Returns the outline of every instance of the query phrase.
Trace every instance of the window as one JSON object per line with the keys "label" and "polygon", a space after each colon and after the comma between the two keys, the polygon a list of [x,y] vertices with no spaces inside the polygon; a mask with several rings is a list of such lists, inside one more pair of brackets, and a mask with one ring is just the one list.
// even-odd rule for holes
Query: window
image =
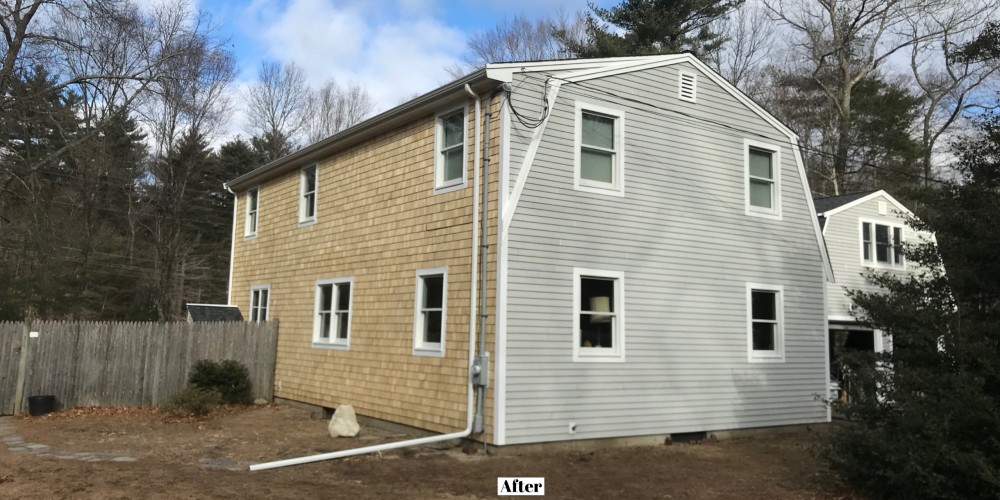
{"label": "window", "polygon": [[251,190],[247,191],[246,198],[246,211],[245,234],[246,237],[255,236],[257,232],[258,217],[259,187]]}
{"label": "window", "polygon": [[301,180],[300,187],[301,194],[300,203],[299,222],[304,223],[315,222],[317,199],[317,167],[314,165],[302,169],[300,176]]}
{"label": "window", "polygon": [[267,321],[268,317],[269,301],[269,285],[258,285],[251,288],[250,317],[250,322],[260,322]]}
{"label": "window", "polygon": [[574,361],[624,361],[624,274],[620,272],[583,269],[575,268],[574,273],[574,288],[573,345]]}
{"label": "window", "polygon": [[903,233],[902,227],[889,224],[883,224],[867,221],[861,221],[862,245],[862,264],[873,267],[903,267],[905,263],[902,253]]}
{"label": "window", "polygon": [[779,147],[745,139],[745,143],[746,213],[750,215],[759,216],[767,218],[780,219],[780,149]]}
{"label": "window", "polygon": [[463,108],[438,115],[436,123],[435,189],[439,190],[451,188],[459,188],[465,186],[466,168],[466,110]]}
{"label": "window", "polygon": [[748,316],[748,338],[749,350],[748,361],[753,362],[784,361],[783,324],[783,287],[771,285],[747,284]]}
{"label": "window", "polygon": [[414,354],[436,356],[444,356],[447,297],[447,268],[438,268],[417,271],[416,280],[414,331]]}
{"label": "window", "polygon": [[620,196],[624,196],[624,156],[623,145],[624,115],[622,111],[576,102],[576,137],[574,186],[576,190]]}
{"label": "window", "polygon": [[342,278],[331,280],[321,280],[317,282],[313,340],[314,346],[323,347],[348,348],[350,340],[353,278]]}

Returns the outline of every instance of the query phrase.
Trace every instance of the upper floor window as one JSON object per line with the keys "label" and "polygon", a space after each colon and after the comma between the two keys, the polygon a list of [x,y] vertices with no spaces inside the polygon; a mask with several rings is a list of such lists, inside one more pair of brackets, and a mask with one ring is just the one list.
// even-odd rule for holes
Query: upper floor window
{"label": "upper floor window", "polygon": [[582,269],[576,268],[574,272],[574,344],[573,349],[575,361],[624,361],[624,274],[620,272]]}
{"label": "upper floor window", "polygon": [[315,221],[317,200],[317,167],[314,165],[302,169],[300,175],[300,192],[299,223],[306,223]]}
{"label": "upper floor window", "polygon": [[447,314],[447,268],[438,268],[417,271],[417,282],[415,298],[414,335],[414,354],[436,356],[444,356],[445,330]]}
{"label": "upper floor window", "polygon": [[882,266],[901,267],[905,265],[902,253],[903,231],[901,226],[862,221],[861,225],[862,239],[862,263],[871,266]]}
{"label": "upper floor window", "polygon": [[317,282],[313,340],[315,345],[349,348],[351,324],[352,292],[353,278],[342,278],[331,280],[321,280]]}
{"label": "upper floor window", "polygon": [[246,211],[245,236],[255,236],[257,232],[258,218],[259,188],[254,188],[246,192]]}
{"label": "upper floor window", "polygon": [[575,171],[574,186],[577,190],[620,196],[624,196],[624,154],[623,147],[624,113],[618,110],[577,102],[576,107]]}
{"label": "upper floor window", "polygon": [[251,288],[250,317],[250,322],[259,322],[266,321],[268,318],[270,285],[256,285]]}
{"label": "upper floor window", "polygon": [[780,219],[780,148],[755,141],[745,140],[744,150],[745,156],[745,201],[747,214],[769,218]]}
{"label": "upper floor window", "polygon": [[775,361],[780,361],[784,360],[783,315],[783,287],[774,285],[747,284],[748,320],[748,339],[749,349],[748,360],[752,362]]}
{"label": "upper floor window", "polygon": [[466,170],[466,113],[464,108],[438,115],[436,122],[435,142],[436,146],[435,173],[435,189],[459,188],[465,184]]}

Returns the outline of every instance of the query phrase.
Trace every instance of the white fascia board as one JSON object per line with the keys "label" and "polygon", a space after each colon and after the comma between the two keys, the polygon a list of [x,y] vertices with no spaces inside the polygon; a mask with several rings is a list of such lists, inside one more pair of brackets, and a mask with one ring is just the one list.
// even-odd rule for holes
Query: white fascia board
{"label": "white fascia board", "polygon": [[673,54],[675,55],[619,57],[612,58],[572,59],[547,61],[525,62],[491,63],[486,66],[487,77],[491,79],[506,82],[511,82],[514,73],[525,72],[546,72],[565,71],[598,70],[639,62],[647,62],[675,58],[681,54]]}
{"label": "white fascia board", "polygon": [[886,192],[883,190],[879,190],[863,197],[820,214],[828,218],[833,215],[874,199],[880,196],[882,196],[896,207],[900,211],[912,216],[913,212],[899,202]]}

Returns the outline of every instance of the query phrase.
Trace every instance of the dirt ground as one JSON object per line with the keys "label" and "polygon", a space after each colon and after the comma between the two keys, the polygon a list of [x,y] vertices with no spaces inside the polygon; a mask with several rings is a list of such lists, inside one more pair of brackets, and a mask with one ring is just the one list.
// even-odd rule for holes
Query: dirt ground
{"label": "dirt ground", "polygon": [[[384,430],[364,427],[358,438],[332,439],[326,433],[326,422],[311,419],[309,413],[293,408],[271,405],[247,408],[227,408],[201,420],[171,420],[155,410],[74,409],[41,417],[8,419],[24,442],[50,446],[51,454],[89,452],[127,456],[136,462],[89,462],[10,450],[0,442],[0,498],[487,498],[496,496],[496,477],[511,476],[545,477],[547,498],[741,498],[851,498],[813,456],[815,432],[653,447],[515,456],[503,453],[493,456],[463,454],[460,449],[417,448],[258,472],[245,471],[245,463],[268,461],[405,439]],[[232,469],[212,468],[220,462]]]}

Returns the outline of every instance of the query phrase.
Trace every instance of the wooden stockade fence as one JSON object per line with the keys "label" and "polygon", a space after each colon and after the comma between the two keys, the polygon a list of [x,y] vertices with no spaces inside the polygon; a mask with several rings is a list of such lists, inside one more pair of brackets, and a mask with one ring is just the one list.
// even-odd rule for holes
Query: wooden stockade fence
{"label": "wooden stockade fence", "polygon": [[160,405],[186,385],[190,368],[200,359],[234,359],[246,364],[252,380],[255,398],[272,399],[278,322],[256,323],[191,323],[181,322],[159,323],[118,323],[46,321],[26,323],[0,322],[0,415],[28,412],[28,397],[38,395],[54,395],[60,408],[84,406],[141,406]]}

